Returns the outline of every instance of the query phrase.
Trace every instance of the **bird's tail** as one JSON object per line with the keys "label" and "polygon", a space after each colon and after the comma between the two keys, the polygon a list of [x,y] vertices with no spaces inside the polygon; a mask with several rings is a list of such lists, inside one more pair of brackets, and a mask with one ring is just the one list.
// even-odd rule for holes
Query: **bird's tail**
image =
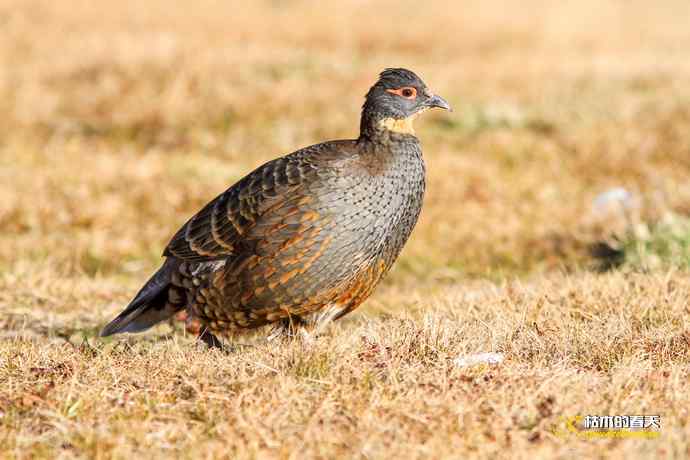
{"label": "bird's tail", "polygon": [[177,268],[178,262],[174,259],[168,258],[163,265],[142,288],[124,311],[102,329],[100,336],[103,337],[124,332],[134,333],[144,331],[159,322],[169,318],[186,306],[186,294],[182,288],[171,283],[173,273]]}

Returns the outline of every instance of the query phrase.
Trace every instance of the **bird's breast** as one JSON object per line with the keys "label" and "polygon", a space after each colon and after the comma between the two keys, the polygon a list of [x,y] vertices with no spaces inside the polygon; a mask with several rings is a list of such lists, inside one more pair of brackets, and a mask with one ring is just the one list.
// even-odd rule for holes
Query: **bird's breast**
{"label": "bird's breast", "polygon": [[380,259],[390,266],[404,245],[417,221],[422,205],[425,186],[425,169],[420,150],[413,146],[406,154],[394,156],[381,169],[369,168],[352,168],[348,173],[335,175],[330,184],[319,191],[318,212],[325,216],[329,216],[334,237],[331,243],[333,258],[343,264],[358,265],[366,265]]}

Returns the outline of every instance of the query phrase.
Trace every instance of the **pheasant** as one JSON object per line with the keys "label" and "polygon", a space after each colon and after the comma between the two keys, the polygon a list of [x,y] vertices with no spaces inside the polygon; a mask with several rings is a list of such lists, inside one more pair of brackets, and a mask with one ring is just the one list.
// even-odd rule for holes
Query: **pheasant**
{"label": "pheasant", "polygon": [[318,333],[326,324],[351,312],[365,300],[392,266],[411,233],[421,211],[425,186],[425,168],[420,143],[413,130],[413,119],[430,108],[452,109],[443,98],[432,93],[418,76],[408,69],[385,69],[366,96],[361,115],[360,134],[357,139],[328,141],[301,149],[260,166],[210,202],[180,228],[164,251],[165,262],[137,294],[123,312],[102,329],[101,336],[143,331],[183,310],[202,324],[200,338],[211,346],[221,344],[215,335],[226,336],[272,324],[281,332],[307,331],[307,335]]}

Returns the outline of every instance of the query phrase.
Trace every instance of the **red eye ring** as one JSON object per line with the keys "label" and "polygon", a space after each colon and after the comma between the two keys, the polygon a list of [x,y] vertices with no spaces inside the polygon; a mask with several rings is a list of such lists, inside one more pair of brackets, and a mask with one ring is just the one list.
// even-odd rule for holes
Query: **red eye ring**
{"label": "red eye ring", "polygon": [[409,100],[415,99],[417,96],[417,92],[416,88],[412,87],[402,87],[397,89],[387,89],[386,91],[392,94],[395,94]]}

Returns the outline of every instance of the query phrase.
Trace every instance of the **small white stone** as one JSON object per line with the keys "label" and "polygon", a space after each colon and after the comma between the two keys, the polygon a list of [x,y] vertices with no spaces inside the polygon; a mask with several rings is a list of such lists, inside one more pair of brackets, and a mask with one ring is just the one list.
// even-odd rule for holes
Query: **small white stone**
{"label": "small white stone", "polygon": [[595,214],[599,215],[608,213],[614,210],[630,210],[639,207],[639,203],[637,197],[627,190],[621,187],[615,187],[601,193],[593,200],[592,207]]}

